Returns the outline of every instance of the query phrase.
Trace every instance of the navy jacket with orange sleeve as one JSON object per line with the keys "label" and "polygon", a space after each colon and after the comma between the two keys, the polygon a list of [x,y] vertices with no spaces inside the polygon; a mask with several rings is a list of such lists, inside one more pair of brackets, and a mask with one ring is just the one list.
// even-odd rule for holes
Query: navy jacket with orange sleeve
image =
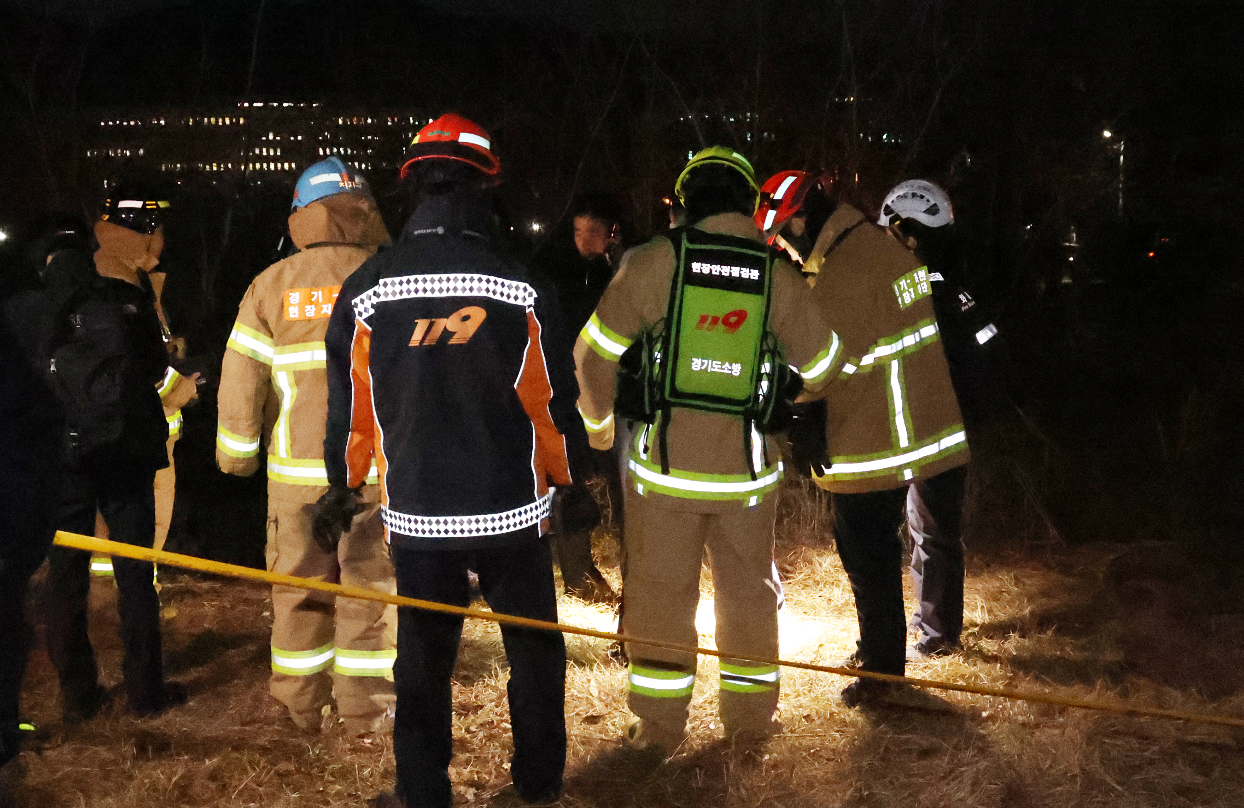
{"label": "navy jacket with orange sleeve", "polygon": [[330,484],[356,487],[363,482],[374,456],[382,491],[382,517],[390,540],[413,549],[471,549],[501,546],[527,538],[548,516],[552,486],[576,483],[587,456],[587,438],[575,406],[578,393],[573,366],[553,300],[523,266],[505,257],[493,244],[488,209],[435,196],[418,206],[399,243],[367,260],[344,284],[330,320],[326,342],[330,400],[324,457]]}

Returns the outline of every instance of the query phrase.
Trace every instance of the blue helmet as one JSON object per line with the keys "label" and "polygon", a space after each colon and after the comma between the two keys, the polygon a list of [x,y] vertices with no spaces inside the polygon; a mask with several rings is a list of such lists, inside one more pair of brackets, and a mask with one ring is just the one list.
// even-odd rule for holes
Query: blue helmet
{"label": "blue helmet", "polygon": [[307,168],[298,179],[291,209],[296,210],[322,198],[341,193],[356,193],[371,198],[370,190],[364,177],[345,163],[339,157],[331,156]]}

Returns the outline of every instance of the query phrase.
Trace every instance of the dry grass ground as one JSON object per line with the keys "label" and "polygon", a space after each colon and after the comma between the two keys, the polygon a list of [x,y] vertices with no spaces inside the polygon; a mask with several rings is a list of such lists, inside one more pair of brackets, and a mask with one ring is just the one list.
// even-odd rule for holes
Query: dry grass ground
{"label": "dry grass ground", "polygon": [[[564,806],[678,806],[682,808],[856,806],[891,808],[1026,806],[1244,806],[1243,732],[952,694],[928,698],[926,710],[867,714],[844,709],[837,696],[844,679],[796,670],[784,672],[782,710],[785,732],[763,749],[736,749],[721,741],[715,706],[716,661],[701,663],[689,740],[673,759],[652,770],[620,752],[617,740],[625,719],[624,672],[603,642],[570,636],[567,705],[570,746]],[[392,739],[356,740],[334,725],[315,738],[295,732],[268,695],[267,602],[262,588],[226,581],[168,576],[163,596],[170,673],[190,686],[191,704],[155,720],[135,720],[113,704],[98,718],[71,731],[61,725],[54,677],[44,652],[34,653],[25,698],[29,713],[41,728],[38,743],[0,776],[0,804],[17,807],[179,808],[183,806],[357,806],[392,783]],[[1204,623],[1192,658],[1139,670],[1133,655],[1135,626],[1103,583],[1112,548],[1094,547],[1040,559],[971,556],[964,653],[908,668],[915,676],[1099,697],[1123,698],[1159,706],[1244,715],[1244,620],[1222,615]],[[778,549],[788,595],[782,618],[782,652],[788,658],[833,664],[850,652],[856,633],[850,590],[825,535],[823,505],[809,488],[793,480],[784,487]],[[468,622],[455,682],[456,757],[451,772],[460,804],[499,805],[497,794],[506,784],[510,738],[504,692],[505,666],[495,626]],[[107,685],[118,684],[119,661],[112,587],[103,580],[94,585],[93,631]],[[613,624],[610,611],[563,600],[562,620],[605,629]],[[602,534],[596,547],[616,584],[615,542]]]}

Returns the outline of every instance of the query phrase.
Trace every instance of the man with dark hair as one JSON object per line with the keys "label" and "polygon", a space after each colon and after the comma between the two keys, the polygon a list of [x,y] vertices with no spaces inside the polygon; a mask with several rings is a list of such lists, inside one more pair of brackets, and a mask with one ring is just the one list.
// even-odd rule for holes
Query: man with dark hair
{"label": "man with dark hair", "polygon": [[[720,145],[696,154],[676,181],[675,193],[685,203],[688,224],[627,252],[616,275],[574,347],[582,393],[578,404],[594,448],[607,449],[614,441],[615,402],[636,428],[629,446],[622,631],[628,635],[693,646],[701,564],[707,551],[714,578],[717,646],[730,655],[720,660],[721,716],[726,736],[761,740],[777,731],[779,667],[747,660],[777,657],[779,582],[774,578],[773,555],[776,489],[783,474],[778,447],[763,434],[781,427],[764,413],[790,396],[788,368],[793,365],[808,388],[819,389],[839,367],[838,338],[811,306],[802,280],[790,265],[767,249],[751,219],[758,193],[751,164],[740,154]],[[696,655],[637,644],[629,646],[628,704],[635,716],[627,726],[624,743],[664,757],[683,743],[696,669]],[[651,368],[631,385],[615,384],[621,359],[623,370],[636,365]],[[636,400],[655,403],[647,412],[632,411]]]}
{"label": "man with dark hair", "polygon": [[[550,553],[543,533],[554,486],[573,485],[583,465],[587,442],[574,405],[576,393],[571,356],[550,298],[523,268],[499,250],[491,200],[501,170],[487,133],[471,121],[449,113],[419,131],[401,175],[415,188],[417,204],[397,244],[365,262],[343,285],[327,334],[329,406],[325,453],[330,488],[317,507],[316,530],[330,537],[348,528],[361,504],[358,492],[375,458],[383,494],[381,513],[401,595],[466,607],[470,598],[469,570],[477,572],[481,592],[493,611],[548,621],[558,619]],[[462,617],[400,607],[395,678],[397,707],[394,737],[397,789],[377,798],[374,805],[447,808],[454,802],[447,769],[452,757],[452,709],[450,683],[462,627]],[[565,646],[559,632],[501,627],[511,672],[508,687],[514,743],[511,771],[517,796],[527,803],[549,803],[560,797],[566,750],[564,711]]]}
{"label": "man with dark hair", "polygon": [[[574,337],[590,317],[615,271],[617,255],[621,242],[621,207],[616,200],[606,194],[586,194],[576,199],[567,225],[537,251],[533,258],[534,269],[554,286],[566,327],[565,332],[572,348]],[[575,487],[559,491],[553,504],[553,542],[566,594],[591,602],[606,603],[616,602],[617,597],[593,560],[591,541],[593,529],[599,521],[599,509],[586,488]],[[593,451],[593,473],[606,480],[615,524],[622,522],[622,490],[618,460],[614,453]]]}

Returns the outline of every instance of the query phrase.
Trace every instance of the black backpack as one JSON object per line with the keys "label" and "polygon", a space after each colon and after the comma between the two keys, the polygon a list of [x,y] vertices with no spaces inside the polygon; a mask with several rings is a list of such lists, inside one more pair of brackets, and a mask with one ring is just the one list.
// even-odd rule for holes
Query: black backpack
{"label": "black backpack", "polygon": [[73,461],[120,440],[126,424],[125,389],[130,369],[130,339],[123,305],[102,280],[93,280],[74,289],[57,308],[49,347],[47,371],[50,387],[64,407],[69,455]]}

